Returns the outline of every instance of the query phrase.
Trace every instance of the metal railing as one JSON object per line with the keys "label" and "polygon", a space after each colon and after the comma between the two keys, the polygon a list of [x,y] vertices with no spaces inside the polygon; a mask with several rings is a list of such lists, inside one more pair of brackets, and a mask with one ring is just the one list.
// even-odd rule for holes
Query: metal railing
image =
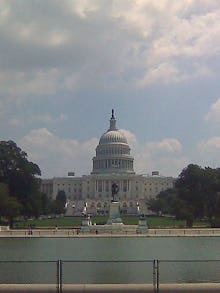
{"label": "metal railing", "polygon": [[33,230],[27,229],[13,229],[8,230],[0,231],[0,238],[11,237],[30,237],[28,238],[35,237],[65,237],[69,238],[73,237],[94,236],[108,236],[108,237],[120,235],[135,237],[133,236],[142,237],[150,237],[154,236],[157,237],[163,236],[165,237],[180,236],[184,237],[199,236],[203,237],[207,236],[220,237],[220,229],[218,228],[180,228],[182,229],[174,228],[171,229],[167,228],[154,229],[154,228],[149,229],[147,234],[141,234],[137,233],[135,226],[128,229],[124,227],[122,231],[120,229],[113,231],[101,225],[96,226],[92,226],[93,230],[89,232],[85,233],[80,233],[80,229],[73,228],[59,229],[31,229]]}
{"label": "metal railing", "polygon": [[[220,283],[220,276],[218,273],[220,270],[220,260],[67,260],[45,261],[28,261],[24,260],[16,261],[0,261],[0,284],[24,284],[28,286],[36,284],[51,284],[56,292],[63,293],[63,285],[72,284],[99,284],[97,276],[103,274],[102,283],[105,284],[112,283],[113,277],[115,284],[137,284],[139,283],[152,285],[152,290],[156,293],[158,293],[162,284],[210,283]],[[135,282],[133,278],[134,271],[137,271]],[[108,276],[110,272],[115,275]],[[138,274],[139,279],[136,278]],[[204,275],[204,269],[206,272]]]}

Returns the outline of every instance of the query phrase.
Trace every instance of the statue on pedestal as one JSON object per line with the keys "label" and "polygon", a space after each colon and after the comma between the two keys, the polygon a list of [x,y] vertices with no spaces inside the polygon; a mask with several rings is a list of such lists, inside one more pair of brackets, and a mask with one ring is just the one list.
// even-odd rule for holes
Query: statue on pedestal
{"label": "statue on pedestal", "polygon": [[108,225],[123,224],[121,219],[120,216],[120,209],[119,202],[116,198],[116,196],[119,190],[119,186],[114,182],[112,185],[111,192],[112,190],[112,198],[110,206],[109,214],[109,218],[107,222]]}
{"label": "statue on pedestal", "polygon": [[119,186],[115,183],[113,183],[112,186],[112,202],[116,202],[117,201],[115,197],[117,194],[119,190]]}

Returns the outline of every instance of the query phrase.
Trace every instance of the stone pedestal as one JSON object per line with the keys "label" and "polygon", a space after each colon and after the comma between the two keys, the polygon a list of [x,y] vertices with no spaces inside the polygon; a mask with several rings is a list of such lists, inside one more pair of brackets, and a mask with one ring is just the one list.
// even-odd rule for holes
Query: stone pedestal
{"label": "stone pedestal", "polygon": [[89,215],[85,215],[83,219],[82,220],[80,232],[83,233],[88,233],[90,232],[90,228],[92,225],[91,220]]}
{"label": "stone pedestal", "polygon": [[139,219],[139,223],[137,229],[137,233],[140,234],[144,234],[148,233],[148,228],[146,218],[144,215],[140,215]]}
{"label": "stone pedestal", "polygon": [[110,205],[109,218],[107,222],[107,225],[118,224],[123,224],[122,220],[120,216],[119,202],[115,201],[112,201]]}

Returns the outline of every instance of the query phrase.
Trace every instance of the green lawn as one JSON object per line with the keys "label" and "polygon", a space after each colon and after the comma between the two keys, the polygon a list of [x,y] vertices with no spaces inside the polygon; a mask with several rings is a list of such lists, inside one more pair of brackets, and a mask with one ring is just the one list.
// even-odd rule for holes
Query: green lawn
{"label": "green lawn", "polygon": [[[40,227],[44,228],[49,227],[47,228],[54,227],[69,227],[80,226],[82,218],[80,217],[65,217],[63,218],[55,218],[39,220],[29,220],[25,222],[24,221],[18,222],[16,222],[14,227],[17,228],[26,228],[30,226],[31,225],[36,228]],[[147,222],[150,228],[169,227],[184,227],[185,225],[185,221],[181,221],[173,219],[174,218],[158,217],[147,217]],[[123,216],[122,219],[123,223],[129,225],[137,225],[139,220],[138,217],[132,216]],[[101,224],[105,224],[107,221],[107,217],[95,216],[97,217],[91,217],[92,223]],[[194,221],[194,226],[204,227],[208,227],[209,223],[208,222],[200,221],[196,221],[195,223]]]}

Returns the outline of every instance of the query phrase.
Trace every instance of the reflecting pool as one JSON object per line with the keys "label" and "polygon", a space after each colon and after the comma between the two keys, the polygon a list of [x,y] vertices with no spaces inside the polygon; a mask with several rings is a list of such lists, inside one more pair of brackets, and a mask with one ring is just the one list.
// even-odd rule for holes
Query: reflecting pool
{"label": "reflecting pool", "polygon": [[[15,262],[1,262],[0,269],[0,283],[54,283],[56,280],[56,270],[57,260],[62,260],[63,276],[64,283],[152,283],[153,273],[153,260],[160,260],[159,264],[160,270],[160,278],[161,282],[219,282],[220,261],[210,262],[206,260],[220,260],[220,237],[130,237],[80,238],[0,238],[0,261],[17,261]],[[30,261],[29,263],[17,262],[18,261]],[[203,260],[203,262],[195,262],[193,261]]]}

